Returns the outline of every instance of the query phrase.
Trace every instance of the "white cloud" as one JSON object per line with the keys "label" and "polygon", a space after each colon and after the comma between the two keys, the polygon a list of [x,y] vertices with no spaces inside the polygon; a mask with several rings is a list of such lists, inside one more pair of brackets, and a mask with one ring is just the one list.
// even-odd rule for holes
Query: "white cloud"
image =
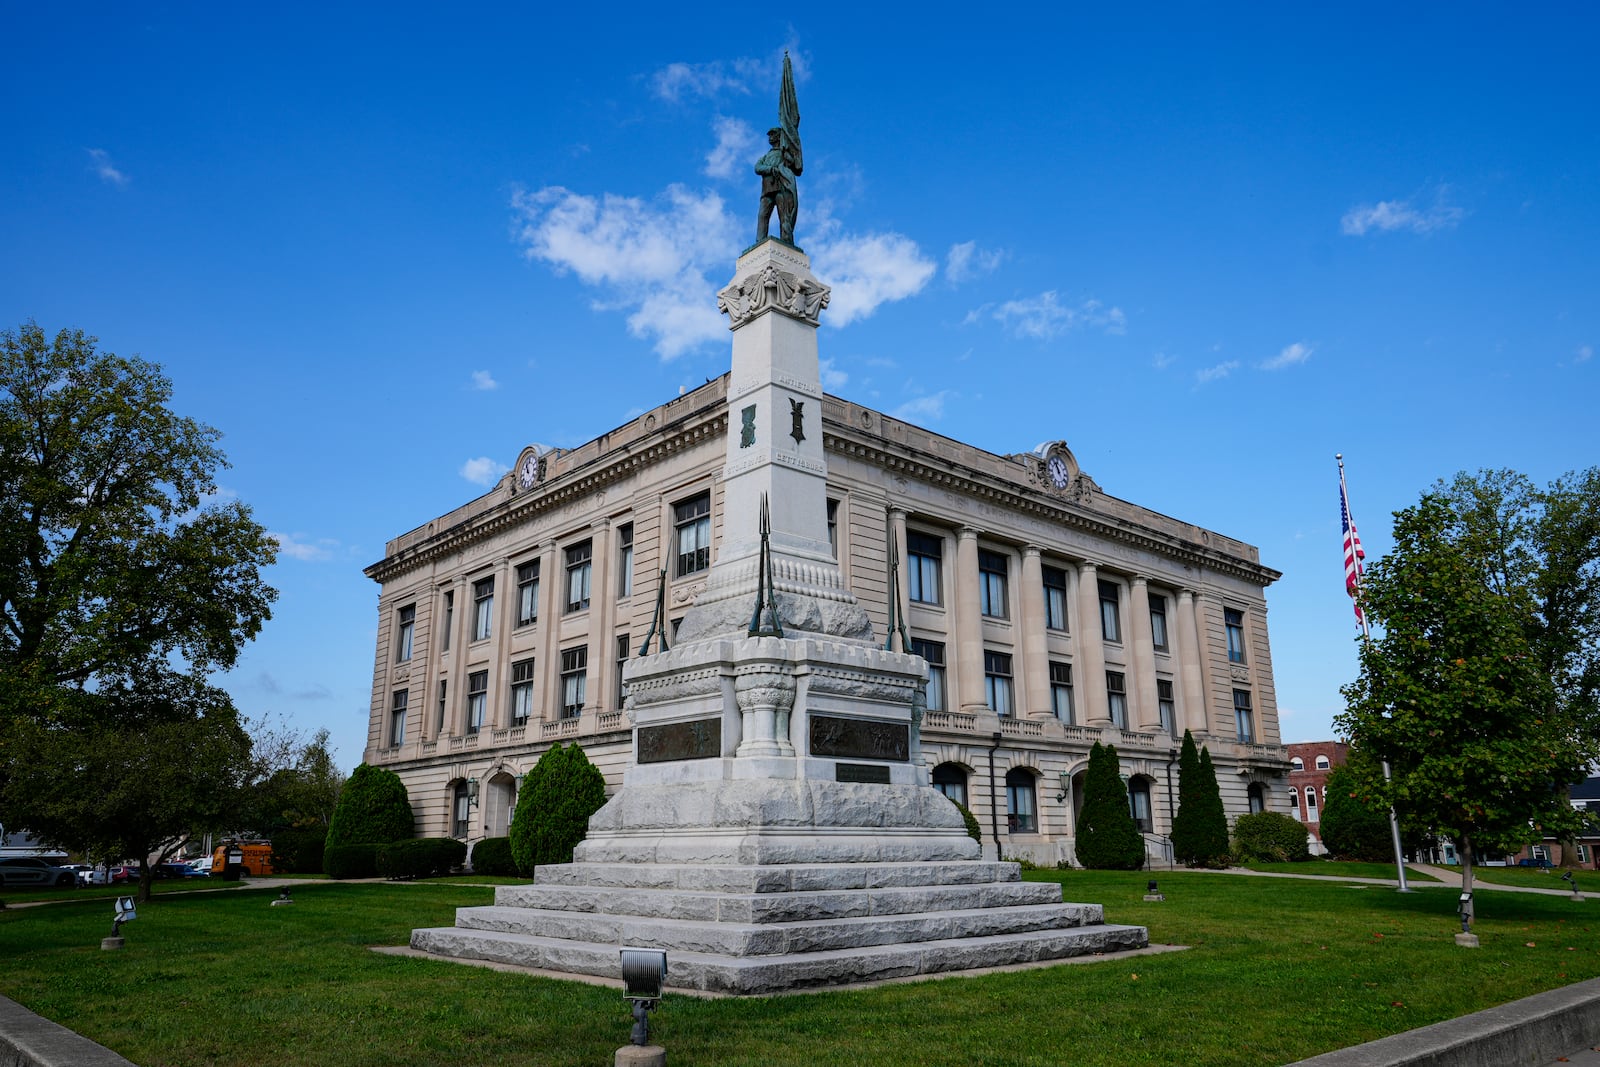
{"label": "white cloud", "polygon": [[268,536],[277,543],[280,555],[304,562],[317,562],[329,560],[338,544],[337,540],[325,538],[313,540],[305,539],[300,535],[268,531]]}
{"label": "white cloud", "polygon": [[471,483],[486,487],[491,486],[511,468],[488,457],[478,457],[466,461],[459,470],[460,476]]}
{"label": "white cloud", "polygon": [[746,170],[751,167],[759,156],[762,143],[752,128],[745,121],[718,115],[713,121],[713,129],[717,138],[716,146],[707,154],[704,174],[716,178],[728,178],[734,176],[743,165]]}
{"label": "white cloud", "polygon": [[936,420],[943,417],[945,401],[956,394],[949,390],[942,390],[937,393],[915,398],[902,404],[889,413],[892,417],[906,421]]}
{"label": "white cloud", "polygon": [[[812,242],[815,274],[833,288],[825,321],[839,327],[869,316],[883,303],[907,298],[921,291],[937,270],[936,264],[922,253],[916,242],[898,233],[880,233],[828,235]],[[826,228],[837,232],[837,226]]]}
{"label": "white cloud", "polygon": [[[995,307],[989,315],[1017,337],[1048,340],[1079,327],[1097,327],[1108,333],[1121,334],[1126,330],[1126,317],[1119,307],[1106,308],[1099,300],[1085,300],[1076,308],[1063,305],[1056,291],[1050,290],[1031,298],[1007,301]],[[990,308],[986,305],[968,314],[964,323],[974,323]]]}
{"label": "white cloud", "polygon": [[728,93],[749,95],[753,88],[776,87],[779,83],[784,52],[789,51],[796,82],[804,84],[808,76],[808,62],[793,37],[785,45],[764,57],[742,57],[727,61],[719,60],[702,63],[673,62],[651,76],[651,87],[656,96],[671,102],[678,102],[687,96],[713,98]]}
{"label": "white cloud", "polygon": [[1285,368],[1302,363],[1308,360],[1313,351],[1313,347],[1301,342],[1295,342],[1282,349],[1278,355],[1260,363],[1257,367],[1262,370],[1273,371]]}
{"label": "white cloud", "polygon": [[93,163],[93,169],[103,182],[121,187],[127,185],[130,179],[125,173],[112,164],[107,152],[101,149],[96,148],[86,150]]}
{"label": "white cloud", "polygon": [[488,370],[476,370],[471,373],[472,389],[482,391],[491,391],[497,389],[499,384]]}
{"label": "white cloud", "polygon": [[1152,365],[1159,370],[1164,370],[1176,361],[1176,357],[1170,355],[1163,352],[1157,352],[1152,359]]}
{"label": "white cloud", "polygon": [[849,378],[847,373],[836,368],[831,359],[820,359],[819,366],[822,387],[827,391],[834,392],[843,388],[848,382]]}
{"label": "white cloud", "polygon": [[947,253],[945,269],[946,280],[953,284],[960,284],[996,270],[1006,256],[1002,250],[979,249],[974,240],[952,245]]}
{"label": "white cloud", "polygon": [[1230,360],[1196,371],[1196,380],[1198,385],[1203,385],[1226,377],[1239,368],[1240,364],[1238,360]]}
{"label": "white cloud", "polygon": [[1593,346],[1586,344],[1580,346],[1577,350],[1575,356],[1575,362],[1582,363],[1589,361],[1593,355]]}
{"label": "white cloud", "polygon": [[1372,231],[1385,232],[1404,230],[1422,234],[1453,227],[1465,216],[1464,210],[1448,202],[1448,186],[1440,185],[1434,190],[1432,206],[1418,207],[1414,199],[1380,201],[1374,204],[1359,204],[1349,209],[1341,219],[1341,230],[1346,236],[1362,236]]}

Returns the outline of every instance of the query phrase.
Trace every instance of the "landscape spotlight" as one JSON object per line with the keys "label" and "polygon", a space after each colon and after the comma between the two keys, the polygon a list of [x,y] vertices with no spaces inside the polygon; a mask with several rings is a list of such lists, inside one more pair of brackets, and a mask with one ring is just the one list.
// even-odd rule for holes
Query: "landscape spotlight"
{"label": "landscape spotlight", "polygon": [[1143,898],[1145,902],[1161,902],[1165,900],[1164,894],[1159,891],[1158,882],[1154,878],[1147,881],[1147,892]]}
{"label": "landscape spotlight", "polygon": [[620,950],[621,968],[625,998],[631,1001],[634,1024],[631,1034],[632,1043],[636,1046],[647,1046],[649,1037],[648,1012],[657,1006],[662,995],[667,968],[666,952],[658,950],[625,948]]}

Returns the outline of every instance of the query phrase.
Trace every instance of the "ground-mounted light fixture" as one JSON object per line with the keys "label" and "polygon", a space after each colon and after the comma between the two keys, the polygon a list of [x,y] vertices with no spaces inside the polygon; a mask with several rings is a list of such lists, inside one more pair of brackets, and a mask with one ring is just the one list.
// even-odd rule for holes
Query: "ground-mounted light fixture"
{"label": "ground-mounted light fixture", "polygon": [[1165,898],[1164,894],[1159,891],[1158,882],[1154,878],[1147,881],[1147,891],[1143,899],[1146,902],[1163,902]]}
{"label": "ground-mounted light fixture", "polygon": [[1463,947],[1480,947],[1479,937],[1470,930],[1473,916],[1473,893],[1469,889],[1461,893],[1458,900],[1458,910],[1462,928],[1461,932],[1455,935],[1456,944]]}
{"label": "ground-mounted light fixture", "polygon": [[634,1022],[630,1036],[631,1045],[618,1050],[615,1062],[620,1065],[665,1065],[665,1049],[649,1044],[649,1012],[658,1006],[662,996],[667,969],[667,954],[662,950],[622,948],[620,952],[621,973],[624,986],[624,997],[631,1002]]}
{"label": "ground-mounted light fixture", "polygon": [[137,918],[134,898],[130,896],[118,896],[114,902],[114,910],[113,931],[111,936],[103,938],[101,946],[103,950],[115,950],[123,948],[126,940],[120,934],[121,924]]}
{"label": "ground-mounted light fixture", "polygon": [[1575,878],[1571,870],[1566,870],[1561,876],[1562,880],[1568,883],[1571,893],[1573,901],[1581,901],[1583,897],[1576,884]]}
{"label": "ground-mounted light fixture", "polygon": [[293,903],[291,896],[290,888],[286,886],[280,890],[280,896],[269,903],[273,906],[289,905]]}

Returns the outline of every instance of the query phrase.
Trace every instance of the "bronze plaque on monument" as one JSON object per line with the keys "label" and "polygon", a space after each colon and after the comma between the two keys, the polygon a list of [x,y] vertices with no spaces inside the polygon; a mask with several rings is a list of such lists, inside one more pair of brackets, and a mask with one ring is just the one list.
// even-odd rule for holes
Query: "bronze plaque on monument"
{"label": "bronze plaque on monument", "polygon": [[638,728],[637,732],[638,760],[641,764],[717,757],[721,755],[721,721],[719,717]]}
{"label": "bronze plaque on monument", "polygon": [[835,764],[836,781],[843,783],[872,784],[882,784],[886,785],[891,783],[891,773],[888,767],[880,765],[843,763]]}
{"label": "bronze plaque on monument", "polygon": [[867,719],[850,719],[813,714],[810,718],[810,749],[813,756],[894,761],[907,761],[909,757],[909,729],[906,724]]}

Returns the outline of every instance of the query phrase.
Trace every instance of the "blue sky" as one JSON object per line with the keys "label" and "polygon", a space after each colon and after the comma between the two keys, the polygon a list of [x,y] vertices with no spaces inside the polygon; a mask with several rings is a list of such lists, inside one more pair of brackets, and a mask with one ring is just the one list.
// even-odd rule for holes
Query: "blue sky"
{"label": "blue sky", "polygon": [[713,300],[754,227],[760,133],[774,122],[781,50],[795,56],[806,158],[798,239],[835,292],[820,339],[831,391],[1002,454],[1062,437],[1106,492],[1249,541],[1285,577],[1267,591],[1284,739],[1326,738],[1354,668],[1354,618],[1343,592],[1334,453],[1345,452],[1354,513],[1371,557],[1389,548],[1390,514],[1455,470],[1511,466],[1541,481],[1598,462],[1600,111],[1592,51],[1600,20],[1589,8],[1353,5],[1323,12],[1261,7],[1007,8],[980,22],[976,9],[814,4],[692,12],[671,5],[271,7],[10,5],[0,13],[8,60],[0,70],[0,326],[82,327],[110,350],[160,361],[176,384],[174,407],[220,428],[233,466],[221,479],[283,543],[275,617],[224,682],[247,714],[276,712],[307,731],[327,724],[346,768],[360,760],[367,718],[378,588],[360,573],[393,537],[477,495],[526,443],[575,446],[727,368],[730,345]]}

